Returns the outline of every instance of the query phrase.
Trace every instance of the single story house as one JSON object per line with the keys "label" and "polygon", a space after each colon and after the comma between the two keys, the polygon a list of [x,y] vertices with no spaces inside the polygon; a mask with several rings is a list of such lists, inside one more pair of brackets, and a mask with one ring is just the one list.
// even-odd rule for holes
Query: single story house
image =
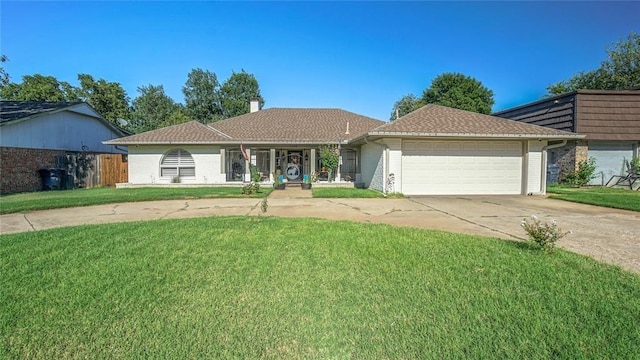
{"label": "single story house", "polygon": [[620,91],[598,90],[580,90],[544,99],[494,113],[493,115],[529,124],[533,124],[555,129],[568,131],[585,135],[585,139],[571,140],[566,145],[549,151],[549,163],[557,165],[560,169],[560,175],[576,171],[580,162],[593,157],[596,161],[596,177],[591,181],[590,185],[604,185],[615,175],[622,175],[626,173],[626,162],[639,155],[640,137],[640,89]]}
{"label": "single story house", "polygon": [[545,194],[545,150],[584,137],[577,134],[432,104],[423,107],[392,122],[388,123],[339,109],[312,109],[274,108],[261,110],[252,102],[251,113],[205,125],[194,121],[104,142],[110,145],[127,145],[129,152],[129,183],[133,185],[166,184],[176,181],[187,184],[231,184],[249,181],[249,165],[254,164],[267,182],[278,169],[292,182],[301,182],[304,176],[323,171],[318,149],[322,144],[334,144],[340,147],[340,165],[334,181],[356,183],[368,188],[386,192],[401,192],[407,195],[462,194]]}
{"label": "single story house", "polygon": [[103,140],[120,138],[129,134],[110,123],[88,104],[81,102],[43,102],[21,101],[0,101],[0,166],[2,173],[0,184],[0,194],[41,190],[43,186],[38,170],[42,168],[57,168],[62,166],[61,160],[69,155],[86,154],[126,154],[126,149],[103,144]]}

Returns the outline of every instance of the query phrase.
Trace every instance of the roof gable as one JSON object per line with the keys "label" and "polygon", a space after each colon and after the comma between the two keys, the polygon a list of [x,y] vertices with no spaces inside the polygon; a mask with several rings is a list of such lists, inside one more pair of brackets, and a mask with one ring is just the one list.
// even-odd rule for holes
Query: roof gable
{"label": "roof gable", "polygon": [[382,135],[444,136],[489,137],[581,137],[572,133],[543,127],[483,114],[432,104],[428,104],[392,122],[372,130],[369,134]]}
{"label": "roof gable", "polygon": [[128,135],[129,132],[116,126],[107,120],[88,104],[84,102],[52,102],[30,101],[0,101],[0,125],[2,126],[20,122],[60,112],[66,111],[84,115],[94,118],[120,136]]}
{"label": "roof gable", "polygon": [[2,123],[30,117],[71,107],[75,105],[82,104],[81,102],[52,102],[30,101],[0,101],[0,122]]}
{"label": "roof gable", "polygon": [[218,131],[196,121],[192,121],[158,129],[104,142],[105,144],[114,145],[147,144],[207,144],[219,142],[229,141],[230,137],[223,134]]}

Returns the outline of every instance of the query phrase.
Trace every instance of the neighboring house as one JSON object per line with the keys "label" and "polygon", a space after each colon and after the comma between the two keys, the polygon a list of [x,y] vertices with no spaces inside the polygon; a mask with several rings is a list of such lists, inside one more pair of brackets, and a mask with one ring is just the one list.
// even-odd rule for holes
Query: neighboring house
{"label": "neighboring house", "polygon": [[111,153],[126,154],[126,149],[118,149],[114,146],[102,144],[102,140],[119,138],[128,134],[111,124],[86,103],[6,101],[0,101],[0,168],[1,174],[0,193],[9,193],[42,190],[42,182],[38,170],[42,168],[52,168],[59,167],[60,158],[72,154],[88,154]]}
{"label": "neighboring house", "polygon": [[549,164],[557,164],[560,168],[560,175],[577,170],[579,162],[592,158],[596,160],[596,176],[589,184],[596,185],[604,185],[615,175],[621,175],[626,172],[625,161],[630,161],[634,156],[638,156],[638,149],[640,142],[640,90],[617,91],[597,90],[578,90],[498,112],[493,115],[518,121],[586,135],[585,139],[569,141],[566,146],[549,151]]}
{"label": "neighboring house", "polygon": [[336,180],[340,182],[351,180],[365,187],[385,192],[400,192],[409,195],[444,194],[540,194],[545,193],[545,150],[552,143],[567,139],[581,139],[581,135],[436,105],[427,105],[391,123],[387,123],[339,109],[295,109],[277,108],[258,110],[255,103],[251,113],[206,125],[194,121],[106,142],[111,145],[127,145],[129,152],[129,183],[133,185],[166,184],[176,181],[187,184],[231,184],[249,181],[249,164],[254,164],[265,180],[279,169],[292,182],[301,182],[304,176],[323,170],[317,149],[324,144],[340,145],[341,160]]}

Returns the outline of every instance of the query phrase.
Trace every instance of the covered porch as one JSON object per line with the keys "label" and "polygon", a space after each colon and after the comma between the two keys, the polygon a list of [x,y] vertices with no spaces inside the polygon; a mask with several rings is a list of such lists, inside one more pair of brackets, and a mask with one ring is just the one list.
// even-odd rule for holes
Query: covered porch
{"label": "covered porch", "polygon": [[331,179],[327,168],[323,164],[319,154],[318,146],[291,146],[281,147],[251,146],[253,147],[222,148],[220,152],[222,162],[221,170],[225,175],[226,181],[230,183],[238,182],[238,183],[251,181],[251,168],[255,165],[255,170],[260,176],[262,182],[274,182],[274,176],[280,176],[285,182],[294,183],[302,183],[307,177],[309,181],[348,183],[359,182],[360,177],[360,148],[340,148],[339,165],[335,172],[331,174]]}

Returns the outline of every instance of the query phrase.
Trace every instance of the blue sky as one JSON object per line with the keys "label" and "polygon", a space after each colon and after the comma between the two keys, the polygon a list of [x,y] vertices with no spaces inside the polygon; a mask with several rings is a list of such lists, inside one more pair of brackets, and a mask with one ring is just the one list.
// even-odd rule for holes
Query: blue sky
{"label": "blue sky", "polygon": [[77,85],[77,73],[84,73],[120,83],[132,99],[137,96],[137,86],[163,84],[167,95],[183,103],[182,87],[190,70],[197,67],[215,72],[222,83],[233,71],[244,69],[257,77],[267,107],[324,107],[339,108],[387,121],[394,102],[407,93],[420,95],[436,76],[445,72],[459,72],[477,79],[495,93],[495,111],[542,98],[549,84],[568,78],[578,71],[595,69],[606,56],[605,49],[612,43],[626,38],[631,31],[640,32],[640,2],[255,2],[125,2],[21,2],[1,1],[0,51],[11,60],[3,66],[17,83],[22,76],[38,73],[52,76]]}

